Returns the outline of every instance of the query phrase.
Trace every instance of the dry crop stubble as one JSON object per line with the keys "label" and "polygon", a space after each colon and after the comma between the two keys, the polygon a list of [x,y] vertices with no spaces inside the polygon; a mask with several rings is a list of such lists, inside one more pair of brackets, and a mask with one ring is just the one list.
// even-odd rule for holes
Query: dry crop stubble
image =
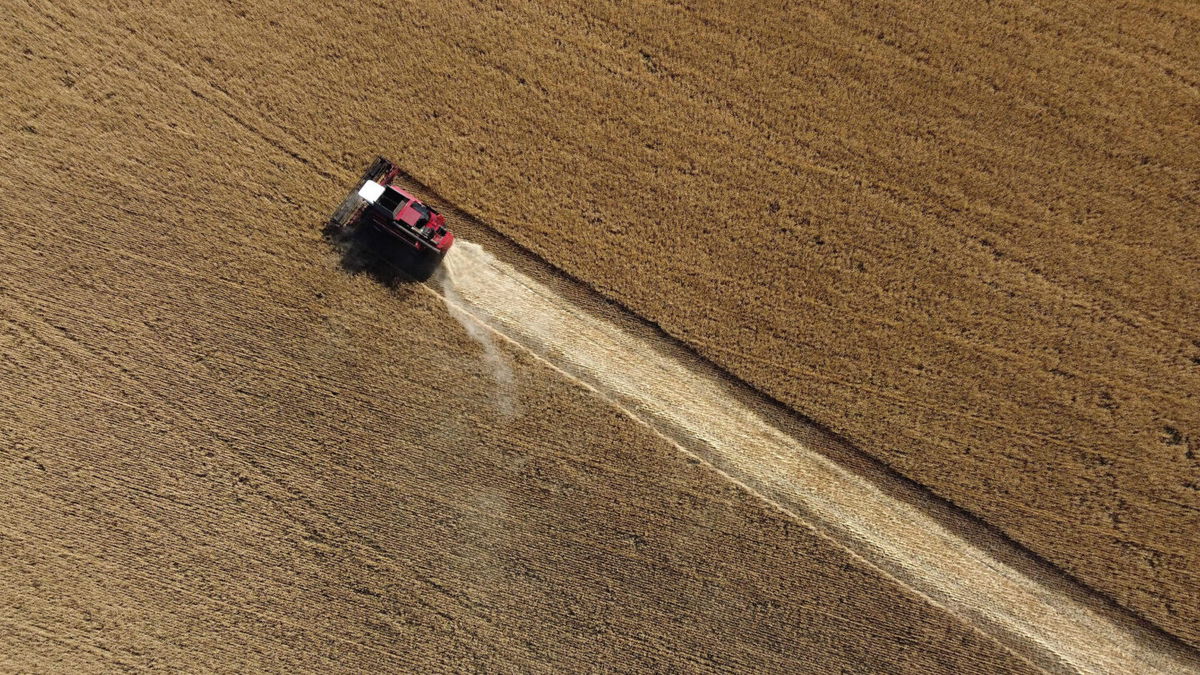
{"label": "dry crop stubble", "polygon": [[[481,351],[433,294],[409,284],[386,289],[365,275],[346,276],[317,230],[354,171],[306,150],[291,134],[246,110],[138,36],[106,22],[90,7],[14,11],[20,39],[37,43],[32,60],[14,69],[29,99],[4,113],[2,237],[0,451],[0,633],[3,669],[95,670],[132,669],[244,671],[518,668],[530,670],[796,668],[1027,673],[1029,664],[795,520],[779,514],[581,389],[518,353],[506,352],[520,404],[508,420],[493,406],[496,381]],[[447,413],[429,422],[430,401]]]}
{"label": "dry crop stubble", "polygon": [[[1198,450],[1197,242],[1197,18],[1188,3],[1099,7],[1086,3],[1001,2],[967,11],[950,2],[847,6],[831,4],[589,5],[413,6],[397,24],[385,6],[327,6],[282,12],[266,3],[239,10],[182,5],[140,16],[144,40],[221,89],[243,118],[268,121],[331,164],[369,155],[383,137],[396,148],[419,148],[406,169],[560,267],[645,316],[731,372],[847,437],[914,480],[995,525],[1031,550],[1195,646],[1197,642],[1200,505]],[[214,45],[261,44],[269,34],[271,49],[214,49]]]}

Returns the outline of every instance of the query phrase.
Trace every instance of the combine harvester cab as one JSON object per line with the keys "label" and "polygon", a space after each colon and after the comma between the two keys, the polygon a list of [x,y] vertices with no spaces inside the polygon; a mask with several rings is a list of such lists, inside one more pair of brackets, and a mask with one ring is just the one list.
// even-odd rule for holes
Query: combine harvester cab
{"label": "combine harvester cab", "polygon": [[397,250],[376,251],[418,280],[428,280],[454,242],[454,236],[446,226],[444,216],[409,193],[392,184],[400,170],[387,160],[379,156],[362,176],[356,188],[348,195],[329,222],[330,228],[339,233],[353,235],[361,234],[364,226],[384,237],[375,237],[375,243],[382,247],[395,246]]}

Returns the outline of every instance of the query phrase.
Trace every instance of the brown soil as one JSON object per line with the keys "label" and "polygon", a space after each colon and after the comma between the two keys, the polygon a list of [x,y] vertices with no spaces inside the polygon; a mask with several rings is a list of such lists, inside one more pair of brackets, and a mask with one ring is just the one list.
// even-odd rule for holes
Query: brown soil
{"label": "brown soil", "polygon": [[[207,107],[319,170],[345,176],[378,149],[399,156],[415,176],[566,270],[629,306],[748,382],[841,433],[918,482],[992,523],[1040,555],[1194,645],[1199,645],[1200,418],[1195,391],[1200,391],[1200,242],[1198,238],[1200,19],[1191,3],[1099,5],[1021,1],[964,7],[948,2],[888,3],[850,9],[839,3],[715,3],[705,6],[562,2],[551,7],[440,3],[398,11],[392,6],[180,6],[122,16],[81,16],[92,39],[192,90],[189,107]],[[64,80],[97,77],[88,90],[102,98],[120,72],[101,60],[82,67],[29,40],[22,70],[72,94]],[[293,171],[277,185],[300,207],[337,201],[340,186]],[[10,85],[27,104],[11,124],[35,126],[39,96]],[[146,109],[146,127],[166,124],[157,109]]]}
{"label": "brown soil", "polygon": [[0,671],[176,670],[180,671],[446,670],[523,671],[771,669],[840,672],[1027,672],[1029,664],[791,517],[787,517],[540,362],[505,349],[513,383],[508,388],[434,293],[420,285],[383,286],[369,275],[347,275],[319,233],[319,224],[349,178],[290,135],[221,93],[221,82],[196,75],[155,43],[168,37],[148,24],[128,33],[117,19],[81,6],[79,17],[66,10],[15,9],[2,61],[18,65],[3,86],[0,284]]}

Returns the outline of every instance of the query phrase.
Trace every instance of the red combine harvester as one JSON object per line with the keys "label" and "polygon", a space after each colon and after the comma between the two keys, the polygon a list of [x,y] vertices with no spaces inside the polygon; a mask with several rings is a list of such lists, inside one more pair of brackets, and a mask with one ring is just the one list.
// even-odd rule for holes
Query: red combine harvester
{"label": "red combine harvester", "polygon": [[398,258],[414,263],[403,265],[409,274],[421,280],[427,279],[437,267],[453,243],[454,235],[446,228],[444,216],[409,193],[391,184],[400,173],[400,169],[383,157],[377,157],[360,179],[356,188],[346,198],[332,216],[328,226],[336,231],[349,234],[357,233],[365,225],[384,235],[383,240],[399,245]]}

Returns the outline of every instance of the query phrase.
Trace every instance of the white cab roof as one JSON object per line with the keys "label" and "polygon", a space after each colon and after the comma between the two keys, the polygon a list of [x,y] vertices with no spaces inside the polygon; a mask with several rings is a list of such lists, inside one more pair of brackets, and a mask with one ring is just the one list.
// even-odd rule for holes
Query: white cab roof
{"label": "white cab roof", "polygon": [[358,195],[363,199],[369,203],[373,203],[385,192],[385,186],[370,180],[368,180],[359,190]]}

